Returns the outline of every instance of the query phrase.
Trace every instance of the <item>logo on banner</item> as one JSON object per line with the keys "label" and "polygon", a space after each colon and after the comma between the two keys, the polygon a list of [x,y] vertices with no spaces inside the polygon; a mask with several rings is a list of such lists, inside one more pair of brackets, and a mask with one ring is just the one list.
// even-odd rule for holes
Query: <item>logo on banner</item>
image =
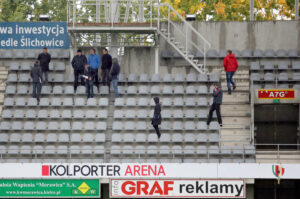
{"label": "logo on banner", "polygon": [[295,93],[294,89],[259,89],[258,92],[258,98],[261,99],[294,99],[295,97]]}
{"label": "logo on banner", "polygon": [[273,165],[272,168],[273,173],[278,180],[278,184],[280,184],[280,178],[284,175],[285,169],[285,168],[279,165]]}
{"label": "logo on banner", "polygon": [[93,195],[97,193],[97,190],[96,189],[92,189],[86,182],[83,182],[77,189],[73,189],[72,192],[73,195],[82,195],[80,194],[87,195]]}
{"label": "logo on banner", "polygon": [[244,180],[225,180],[217,179],[203,180],[205,179],[197,180],[170,180],[172,179],[164,180],[134,180],[112,179],[110,183],[110,197],[115,198],[146,198],[163,197],[174,198],[183,197],[187,198],[192,197],[201,197],[232,198],[245,198],[245,187]]}
{"label": "logo on banner", "polygon": [[92,176],[103,176],[112,177],[116,176],[135,177],[157,177],[166,176],[165,170],[163,165],[139,164],[125,165],[121,171],[121,165],[113,164],[99,164],[101,165],[93,164],[74,164],[70,165],[60,164],[52,164],[48,165],[43,165],[41,170],[42,176],[50,176],[48,177],[63,176],[83,177]]}

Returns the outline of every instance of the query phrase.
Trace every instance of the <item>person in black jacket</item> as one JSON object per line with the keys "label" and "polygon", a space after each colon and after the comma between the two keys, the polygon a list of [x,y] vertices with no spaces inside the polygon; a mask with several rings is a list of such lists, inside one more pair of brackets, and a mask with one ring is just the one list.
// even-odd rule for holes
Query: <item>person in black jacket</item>
{"label": "person in black jacket", "polygon": [[40,66],[39,61],[36,61],[33,68],[32,68],[31,72],[31,76],[33,83],[33,92],[32,94],[33,98],[36,98],[39,104],[40,98],[41,88],[41,84],[43,80],[41,67]]}
{"label": "person in black jacket", "polygon": [[218,84],[215,83],[214,85],[213,94],[213,103],[210,108],[209,113],[208,119],[207,122],[208,127],[212,119],[213,112],[216,110],[217,117],[220,127],[222,127],[222,120],[220,111],[220,107],[222,103],[223,93],[223,92],[221,88]]}
{"label": "person in black jacket", "polygon": [[86,62],[85,66],[83,78],[85,78],[85,82],[86,88],[87,98],[93,98],[93,85],[95,78],[95,72]]}
{"label": "person in black jacket", "polygon": [[158,127],[161,123],[161,106],[159,102],[159,98],[157,97],[155,97],[154,100],[155,104],[154,113],[152,120],[152,124],[157,134],[158,138],[159,140],[161,136],[161,135],[160,131]]}
{"label": "person in black jacket", "polygon": [[75,93],[78,85],[78,79],[80,75],[81,77],[81,85],[84,85],[85,83],[84,78],[82,76],[84,73],[84,66],[87,62],[87,59],[85,55],[82,55],[82,52],[79,48],[77,51],[77,55],[74,56],[71,63],[74,70],[74,89]]}
{"label": "person in black jacket", "polygon": [[101,67],[102,73],[102,81],[103,85],[105,85],[110,86],[109,75],[110,69],[111,71],[112,63],[112,59],[111,55],[108,54],[108,51],[105,47],[103,50],[102,63]]}
{"label": "person in black jacket", "polygon": [[113,58],[112,60],[113,64],[110,72],[110,79],[112,83],[114,90],[114,94],[116,99],[117,98],[119,97],[118,88],[118,78],[120,71],[120,66],[118,62],[118,59],[117,58]]}
{"label": "person in black jacket", "polygon": [[48,78],[49,68],[49,64],[51,60],[51,56],[48,52],[46,47],[44,47],[43,50],[43,52],[38,55],[38,59],[40,63],[40,65],[42,69],[42,73],[44,77],[46,85],[48,82]]}

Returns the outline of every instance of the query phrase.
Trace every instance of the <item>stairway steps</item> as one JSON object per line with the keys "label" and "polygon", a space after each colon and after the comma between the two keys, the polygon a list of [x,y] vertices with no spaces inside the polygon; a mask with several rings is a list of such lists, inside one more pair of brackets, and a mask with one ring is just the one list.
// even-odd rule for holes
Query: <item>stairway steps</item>
{"label": "stairway steps", "polygon": [[224,117],[223,119],[223,123],[236,124],[245,125],[245,126],[249,124],[250,124],[251,120],[251,118],[249,117]]}
{"label": "stairway steps", "polygon": [[249,130],[247,129],[223,129],[222,127],[221,131],[222,129],[222,137],[225,136],[223,137],[232,136],[245,136],[249,135]]}

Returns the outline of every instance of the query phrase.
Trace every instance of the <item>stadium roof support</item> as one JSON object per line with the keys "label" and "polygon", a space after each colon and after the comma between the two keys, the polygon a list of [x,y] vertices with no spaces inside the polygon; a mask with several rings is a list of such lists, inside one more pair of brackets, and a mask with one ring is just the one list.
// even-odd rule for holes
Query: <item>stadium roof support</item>
{"label": "stadium roof support", "polygon": [[299,0],[295,0],[295,20],[299,20]]}
{"label": "stadium roof support", "polygon": [[254,0],[250,0],[250,21],[254,21]]}

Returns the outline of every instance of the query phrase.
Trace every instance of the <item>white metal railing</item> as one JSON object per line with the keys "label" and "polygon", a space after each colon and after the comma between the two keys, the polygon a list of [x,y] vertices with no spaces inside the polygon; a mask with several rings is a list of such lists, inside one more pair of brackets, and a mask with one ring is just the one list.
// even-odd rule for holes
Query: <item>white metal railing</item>
{"label": "white metal railing", "polygon": [[292,162],[300,162],[300,144],[255,144],[256,148],[257,159],[264,160],[269,162],[270,160],[274,160],[279,163]]}
{"label": "white metal railing", "polygon": [[[127,159],[137,159],[155,157],[161,158],[174,159],[179,158],[183,160],[186,158],[191,157],[196,160],[199,159],[207,159],[216,158],[216,157],[221,159],[225,157],[229,158],[233,160],[239,158],[244,161],[249,158],[253,158],[256,152],[255,148],[251,149],[244,146],[237,149],[239,153],[233,153],[234,148],[221,148],[217,150],[213,149],[210,153],[209,149],[202,152],[196,152],[192,149],[173,149],[175,150],[161,149],[154,150],[152,149],[146,150],[132,149],[122,150],[110,149],[110,155],[116,156],[120,155],[125,155]],[[93,158],[102,157],[105,161],[111,158],[108,154],[106,150],[92,151],[79,149],[73,150],[69,148],[66,150],[55,149],[31,150],[27,150],[25,149],[19,152],[19,149],[8,149],[8,153],[2,152],[0,154],[0,159],[7,159],[7,153],[10,157],[9,158],[19,159],[15,157],[22,154],[22,158],[40,159],[40,157],[57,158],[71,159],[80,156],[86,155],[85,159],[86,158],[93,157]],[[120,161],[125,158],[119,157]]]}
{"label": "white metal railing", "polygon": [[[105,0],[107,1],[101,0],[97,1],[97,0],[82,1],[74,0],[68,0],[68,13],[67,22],[72,23],[74,27],[78,23],[106,23],[113,27],[114,27],[116,23],[144,23],[151,27],[157,22],[158,16],[158,10],[159,0]],[[142,4],[144,10],[139,9]]]}

